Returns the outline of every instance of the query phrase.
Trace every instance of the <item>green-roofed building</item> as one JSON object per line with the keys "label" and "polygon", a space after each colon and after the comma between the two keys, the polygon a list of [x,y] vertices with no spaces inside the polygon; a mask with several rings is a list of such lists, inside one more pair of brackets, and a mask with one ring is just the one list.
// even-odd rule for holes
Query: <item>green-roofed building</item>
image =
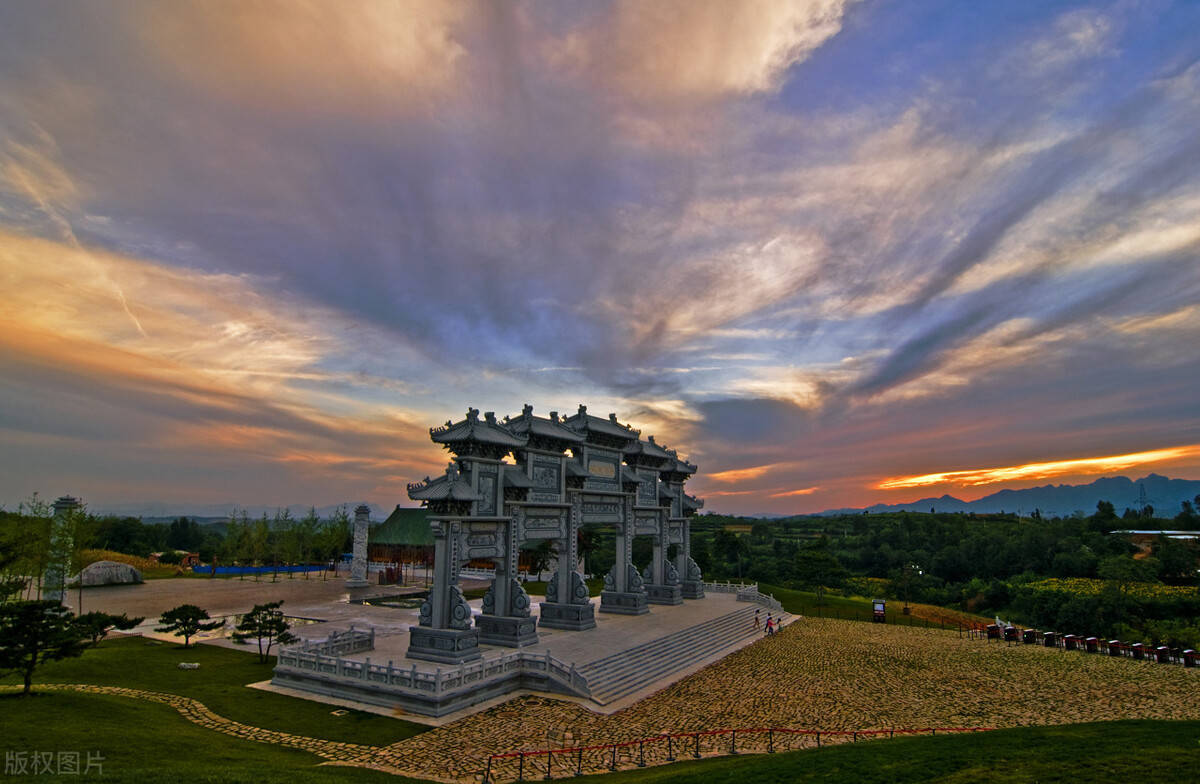
{"label": "green-roofed building", "polygon": [[369,535],[369,557],[371,561],[389,563],[432,563],[434,541],[429,522],[430,511],[423,508],[403,508],[398,505],[384,522],[371,529]]}

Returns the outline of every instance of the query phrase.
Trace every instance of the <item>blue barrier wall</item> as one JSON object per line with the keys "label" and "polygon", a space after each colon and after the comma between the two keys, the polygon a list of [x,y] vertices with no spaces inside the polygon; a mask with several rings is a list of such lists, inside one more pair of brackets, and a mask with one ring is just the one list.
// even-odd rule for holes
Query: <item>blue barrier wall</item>
{"label": "blue barrier wall", "polygon": [[[216,575],[265,574],[294,572],[301,573],[306,571],[313,572],[321,571],[326,567],[319,565],[296,565],[282,566],[277,567],[269,566],[216,566]],[[193,573],[207,575],[212,574],[213,566],[192,566]]]}

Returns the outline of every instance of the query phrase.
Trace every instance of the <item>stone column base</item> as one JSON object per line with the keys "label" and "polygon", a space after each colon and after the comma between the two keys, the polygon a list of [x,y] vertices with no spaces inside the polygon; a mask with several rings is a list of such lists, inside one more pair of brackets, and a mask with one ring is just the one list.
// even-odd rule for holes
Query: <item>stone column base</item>
{"label": "stone column base", "polygon": [[704,587],[702,581],[683,581],[681,585],[683,599],[701,599],[705,597]]}
{"label": "stone column base", "polygon": [[633,615],[645,614],[649,612],[646,592],[628,592],[602,591],[601,596],[600,612]]}
{"label": "stone column base", "polygon": [[524,617],[497,616],[484,614],[476,617],[475,621],[480,643],[508,647],[522,647],[538,643],[538,636],[536,631],[537,619],[531,616]]}
{"label": "stone column base", "polygon": [[585,604],[567,604],[543,602],[540,605],[540,616],[539,627],[546,628],[580,631],[595,628],[596,624],[593,605],[589,603]]}
{"label": "stone column base", "polygon": [[410,631],[410,644],[405,655],[411,658],[450,664],[459,664],[480,659],[482,655],[478,647],[480,634],[478,629],[437,629],[421,626],[411,626]]}
{"label": "stone column base", "polygon": [[678,605],[683,603],[683,596],[680,584],[660,585],[646,584],[647,600],[650,604],[669,605]]}
{"label": "stone column base", "polygon": [[371,584],[365,579],[357,580],[352,578],[346,579],[345,586],[348,588],[360,588],[367,587]]}

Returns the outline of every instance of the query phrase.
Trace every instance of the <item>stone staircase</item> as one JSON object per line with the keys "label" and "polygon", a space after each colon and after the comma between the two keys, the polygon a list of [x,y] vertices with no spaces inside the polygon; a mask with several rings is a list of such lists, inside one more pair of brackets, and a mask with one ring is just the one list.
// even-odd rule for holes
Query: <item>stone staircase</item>
{"label": "stone staircase", "polygon": [[[664,677],[689,667],[750,637],[761,636],[763,632],[752,628],[754,611],[763,609],[758,604],[748,603],[737,610],[709,621],[588,663],[578,668],[578,672],[586,678],[592,700],[602,705],[607,705],[630,695]],[[766,611],[759,615],[765,621]]]}

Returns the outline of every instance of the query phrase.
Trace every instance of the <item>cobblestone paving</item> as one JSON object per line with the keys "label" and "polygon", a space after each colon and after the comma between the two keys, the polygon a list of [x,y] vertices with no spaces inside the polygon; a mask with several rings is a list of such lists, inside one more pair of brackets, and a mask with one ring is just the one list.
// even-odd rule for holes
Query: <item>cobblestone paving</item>
{"label": "cobblestone paving", "polygon": [[[1015,646],[959,638],[956,632],[878,625],[826,619],[802,619],[618,713],[601,716],[573,702],[537,696],[520,697],[444,726],[385,747],[332,742],[253,727],[222,718],[194,699],[157,692],[89,685],[39,685],[39,689],[58,688],[131,697],[169,704],[194,723],[232,736],[306,750],[334,764],[351,765],[439,781],[479,781],[491,753],[546,750],[548,738],[554,747],[598,746],[671,733],[694,733],[723,728],[778,727],[795,729],[846,730],[972,726],[1005,727],[1133,718],[1200,719],[1200,672],[1193,669],[1028,646]],[[769,740],[779,750],[815,745],[815,737],[762,734],[732,738],[728,735],[701,737],[699,751],[703,755],[765,750]],[[617,768],[665,763],[668,753],[684,759],[696,752],[694,737],[627,747],[617,755]],[[554,757],[554,774],[563,777],[579,765],[586,771],[607,770],[613,761],[610,750],[595,750],[581,756],[562,752]],[[546,770],[545,755],[525,759],[525,778],[540,778]],[[497,763],[492,776],[505,781],[516,779],[518,759]],[[824,737],[824,743],[851,741],[851,737]]]}
{"label": "cobblestone paving", "polygon": [[[720,728],[775,727],[830,730],[985,726],[1004,727],[1132,718],[1200,719],[1200,673],[1193,669],[1049,649],[958,638],[957,632],[805,618],[618,713],[606,716],[593,713],[574,703],[541,697],[522,697],[387,747],[375,759],[409,767],[415,762],[466,780],[480,773],[490,753],[545,750],[549,730],[557,747],[618,743],[665,733],[690,733]],[[642,749],[647,765],[666,761],[666,743],[654,743]],[[596,751],[585,756],[584,770],[608,769],[612,757]],[[702,754],[728,749],[729,737],[702,738]],[[755,735],[738,743],[738,751],[766,750],[766,735]],[[777,749],[816,744],[810,737],[773,738]],[[618,757],[618,768],[634,765],[639,751],[635,744]],[[545,756],[526,760],[525,776],[545,768]],[[577,761],[564,753],[554,763],[563,776]],[[515,760],[503,764],[514,769],[501,778],[515,778]]]}

